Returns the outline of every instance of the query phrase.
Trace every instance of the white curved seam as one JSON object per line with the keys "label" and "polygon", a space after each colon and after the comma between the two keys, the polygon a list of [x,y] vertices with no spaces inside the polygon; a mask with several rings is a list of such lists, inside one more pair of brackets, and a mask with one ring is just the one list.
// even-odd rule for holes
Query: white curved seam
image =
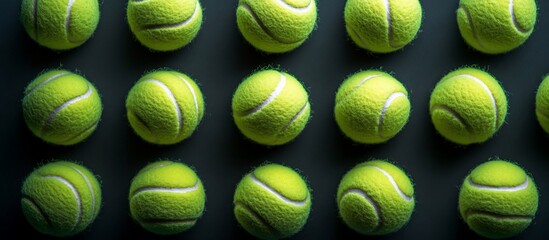
{"label": "white curved seam", "polygon": [[492,103],[494,109],[495,115],[494,127],[497,128],[497,124],[499,111],[497,107],[497,103],[493,94],[485,83],[479,79],[471,75],[465,74],[461,74],[463,75],[458,75],[453,77],[447,80],[451,80],[457,78],[467,78],[472,80],[479,84],[484,90],[488,95]]}
{"label": "white curved seam", "polygon": [[91,195],[92,200],[92,204],[90,216],[90,222],[92,222],[92,220],[95,214],[95,207],[96,203],[95,194],[92,186],[89,180],[85,175],[85,174],[78,169],[71,166],[67,166],[77,172],[80,176],[81,175],[84,180],[85,180],[86,184],[87,185]]}
{"label": "white curved seam", "polygon": [[72,7],[74,3],[77,0],[69,0],[66,13],[65,24],[65,29],[67,33],[67,37],[69,37],[70,28],[71,18]]}
{"label": "white curved seam", "polygon": [[412,201],[413,197],[414,196],[409,196],[404,193],[398,186],[396,182],[392,176],[387,172],[383,169],[379,167],[375,166],[365,166],[374,168],[378,170],[387,177],[390,182],[399,195],[405,200],[409,202]]}
{"label": "white curved seam", "polygon": [[364,198],[374,209],[378,220],[376,224],[376,227],[380,225],[381,223],[381,212],[378,206],[373,200],[371,197],[366,194],[367,193],[360,189],[347,189],[342,195],[342,197],[352,193],[352,194],[356,194]]}
{"label": "white curved seam", "polygon": [[158,169],[164,167],[174,164],[173,162],[165,162],[167,163],[160,164],[151,168],[146,170],[147,171],[145,171],[141,173],[147,172]]}
{"label": "white curved seam", "polygon": [[307,204],[308,194],[307,195],[304,200],[300,201],[291,200],[291,199],[285,197],[275,190],[273,189],[269,186],[257,179],[253,173],[250,173],[249,176],[252,181],[276,196],[278,198],[286,203],[291,204],[297,206],[304,206]]}
{"label": "white curved seam", "polygon": [[76,222],[75,227],[79,225],[81,221],[82,209],[82,204],[80,196],[77,190],[74,186],[74,185],[64,178],[59,176],[49,175],[43,176],[45,178],[51,178],[59,181],[65,185],[71,190],[74,195],[74,196],[77,201],[78,209]]}
{"label": "white curved seam", "polygon": [[91,87],[88,83],[88,88],[86,92],[82,95],[76,97],[64,103],[58,107],[54,109],[46,120],[45,124],[43,126],[43,130],[45,130],[53,121],[60,111],[68,107],[73,104],[74,104],[91,96],[92,92],[93,92]]}
{"label": "white curved seam", "polygon": [[193,14],[188,18],[184,21],[178,24],[174,25],[174,27],[184,26],[185,25],[191,21],[195,18],[199,10],[200,6],[200,5],[199,1],[196,1],[195,8]]}
{"label": "white curved seam", "polygon": [[286,131],[305,111],[309,105],[309,102],[307,102],[297,114],[293,116],[293,117],[284,127],[281,132],[282,133]]}
{"label": "white curved seam", "polygon": [[46,84],[56,79],[68,74],[69,73],[63,72],[65,73],[60,73],[53,76],[42,82],[33,88],[29,91],[28,91],[27,95],[29,95],[38,89],[42,87]]}
{"label": "white curved seam", "polygon": [[390,46],[391,47],[396,48],[393,43],[393,35],[392,19],[390,8],[391,7],[390,4],[389,0],[383,0],[383,3],[385,7],[386,13],[386,18],[388,26],[388,42]]}
{"label": "white curved seam", "polygon": [[308,12],[312,7],[313,6],[312,2],[315,0],[310,0],[308,5],[304,7],[298,8],[300,7],[295,7],[291,5],[284,0],[279,0],[280,3],[287,8],[294,11],[302,13]]}
{"label": "white curved seam", "polygon": [[148,79],[144,81],[149,81],[161,87],[170,99],[175,109],[178,121],[178,132],[181,130],[183,122],[181,110],[174,95],[169,88],[169,87],[162,82],[156,79]]}
{"label": "white curved seam", "polygon": [[197,181],[192,187],[182,188],[177,188],[157,187],[148,187],[142,188],[138,190],[133,194],[132,198],[136,196],[145,192],[156,192],[173,193],[177,193],[179,194],[191,192],[197,190],[199,186],[199,182]]}
{"label": "white curved seam", "polygon": [[196,94],[193,88],[189,82],[184,78],[183,77],[178,75],[177,77],[181,79],[188,88],[190,91],[193,98],[194,106],[195,106],[195,110],[197,117],[197,121],[200,116],[199,110],[198,101]]}
{"label": "white curved seam", "polygon": [[377,77],[379,77],[382,75],[370,75],[372,76],[368,76],[366,77],[362,80],[355,86],[353,90],[358,89],[360,87],[369,80]]}
{"label": "white curved seam", "polygon": [[385,115],[388,109],[394,100],[400,97],[406,97],[406,95],[404,93],[400,92],[395,92],[390,95],[384,104],[384,105],[382,108],[381,113],[378,120],[378,128],[379,130],[382,126]]}
{"label": "white curved seam", "polygon": [[270,94],[268,98],[261,103],[261,104],[254,108],[248,111],[244,112],[244,116],[253,114],[259,111],[273,101],[276,97],[280,95],[286,84],[286,78],[283,74],[279,74],[281,75],[281,78],[276,87],[274,91]]}
{"label": "white curved seam", "polygon": [[529,185],[529,183],[528,176],[525,181],[519,185],[510,187],[504,186],[497,187],[484,185],[478,184],[473,182],[470,176],[468,179],[469,184],[474,187],[477,188],[485,190],[497,191],[512,192],[518,191],[526,189]]}
{"label": "white curved seam", "polygon": [[521,27],[517,21],[514,10],[514,0],[510,0],[509,3],[509,10],[511,18],[512,21],[516,29],[520,32],[524,33],[528,32],[528,30]]}

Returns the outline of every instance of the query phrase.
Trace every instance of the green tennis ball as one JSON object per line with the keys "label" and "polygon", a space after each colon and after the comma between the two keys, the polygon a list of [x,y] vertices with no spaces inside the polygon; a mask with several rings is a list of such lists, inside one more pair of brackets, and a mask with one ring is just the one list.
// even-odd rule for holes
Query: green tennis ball
{"label": "green tennis ball", "polygon": [[498,54],[510,51],[523,44],[529,37],[533,31],[537,16],[537,8],[535,0],[461,0],[457,12],[457,21],[461,35],[468,45],[481,52],[489,54]]}
{"label": "green tennis ball", "polygon": [[307,184],[299,174],[290,168],[276,164],[267,164],[255,169],[244,177],[237,186],[234,198],[234,213],[237,220],[243,228],[256,237],[263,239],[276,239],[285,238],[293,235],[300,231],[307,221],[310,212],[311,204],[311,196]]}
{"label": "green tennis ball", "polygon": [[134,178],[131,184],[129,195],[130,210],[132,218],[148,231],[162,235],[169,235],[183,232],[193,227],[204,212],[206,195],[204,188],[199,178],[193,170],[184,164],[170,161],[159,161],[148,165],[139,172]]}
{"label": "green tennis ball", "polygon": [[41,45],[54,50],[68,50],[80,46],[90,38],[96,29],[100,16],[98,0],[49,0],[45,1],[35,0],[23,0],[21,7],[21,20],[24,27],[29,36],[35,41]]}
{"label": "green tennis ball", "polygon": [[184,74],[175,71],[161,70],[157,70],[145,75],[133,86],[128,95],[126,101],[127,116],[130,123],[136,134],[146,141],[155,144],[175,144],[191,136],[201,121],[204,113],[205,105],[202,94],[197,84],[190,78]]}
{"label": "green tennis ball", "polygon": [[27,177],[22,186],[22,197],[21,202],[23,214],[29,223],[37,230],[42,233],[59,237],[70,236],[78,234],[88,227],[95,219],[100,211],[102,198],[100,184],[94,175],[86,168],[80,165],[74,163],[63,161],[57,161],[46,164],[35,170]]}
{"label": "green tennis ball", "polygon": [[136,37],[142,44],[150,49],[157,51],[172,51],[183,47],[190,43],[197,35],[201,27],[203,15],[201,6],[199,0],[149,0],[145,1],[139,0],[129,0],[127,8],[127,18],[131,30]]}
{"label": "green tennis ball", "polygon": [[436,86],[431,95],[430,104],[430,112],[432,121],[435,127],[440,134],[447,139],[453,142],[464,145],[476,143],[481,143],[492,137],[504,123],[507,113],[507,99],[504,91],[496,79],[488,73],[474,68],[462,68],[447,74]]}
{"label": "green tennis ball", "polygon": [[72,145],[81,142],[94,132],[101,117],[102,107],[100,96],[94,86],[83,77],[65,70],[51,70],[40,75],[26,87],[22,103],[24,119],[29,129],[37,136],[47,142],[60,145]]}
{"label": "green tennis ball", "polygon": [[263,70],[250,76],[241,83],[234,94],[232,101],[233,118],[237,126],[244,135],[255,142],[265,145],[271,146],[284,144],[292,140],[299,135],[306,125],[310,115],[310,106],[308,100],[308,94],[299,81],[287,73],[274,70]]}
{"label": "green tennis ball", "polygon": [[240,0],[236,15],[238,28],[243,36],[251,45],[260,50],[269,53],[281,53],[290,51],[301,45],[308,37],[315,28],[317,15],[316,4],[316,0]]}
{"label": "green tennis ball", "polygon": [[506,161],[495,160],[486,162],[476,167],[464,180],[459,196],[459,210],[462,218],[473,231],[485,237],[492,238],[505,238],[515,236],[527,228],[532,221],[536,213],[538,206],[538,192],[533,179],[526,174],[523,169],[516,165]]}
{"label": "green tennis ball", "polygon": [[419,0],[348,0],[345,6],[344,16],[347,32],[356,45],[364,49],[377,53],[389,53],[400,49],[411,42],[416,36],[420,28],[422,20],[422,9]]}
{"label": "green tennis ball", "polygon": [[549,76],[546,76],[545,78],[540,85],[537,91],[536,98],[535,108],[536,110],[536,114],[538,121],[542,127],[545,131],[545,132],[549,133],[549,80]]}
{"label": "green tennis ball", "polygon": [[343,82],[336,95],[335,108],[335,115],[336,121],[343,133],[354,141],[361,143],[372,144],[385,142],[393,137],[404,127],[408,120],[410,112],[410,102],[408,98],[408,93],[403,85],[397,80],[387,73],[380,71],[371,70],[356,73]]}
{"label": "green tennis ball", "polygon": [[395,232],[402,228],[409,221],[415,206],[414,191],[412,184],[406,173],[394,165],[385,161],[379,160],[375,160],[362,163],[356,166],[344,175],[339,185],[337,195],[337,204],[339,209],[339,213],[344,222],[352,229],[362,234],[369,235],[383,235]]}

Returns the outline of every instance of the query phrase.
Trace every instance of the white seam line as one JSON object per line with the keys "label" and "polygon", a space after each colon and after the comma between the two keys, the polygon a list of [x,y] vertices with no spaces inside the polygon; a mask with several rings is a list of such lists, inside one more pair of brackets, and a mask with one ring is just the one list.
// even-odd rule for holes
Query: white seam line
{"label": "white seam line", "polygon": [[397,48],[399,46],[394,45],[393,40],[393,32],[391,10],[391,6],[389,0],[383,0],[383,3],[386,9],[386,18],[388,26],[388,42],[389,46],[393,48]]}
{"label": "white seam line", "polygon": [[513,192],[522,190],[526,189],[529,185],[529,181],[527,176],[526,179],[524,182],[519,185],[510,187],[505,186],[501,186],[499,187],[483,185],[475,183],[471,178],[470,176],[468,179],[469,184],[473,187],[485,190],[500,191],[509,192]]}
{"label": "white seam line", "polygon": [[166,162],[161,164],[160,164],[156,166],[152,167],[148,169],[143,172],[141,172],[141,174],[146,172],[150,172],[150,171],[165,167],[171,165],[175,163],[173,162]]}
{"label": "white seam line", "polygon": [[381,217],[381,212],[378,205],[377,204],[366,192],[360,189],[352,188],[354,189],[349,189],[343,192],[340,202],[343,197],[349,194],[356,194],[364,198],[374,209],[376,213],[377,218],[377,222],[375,227],[373,228],[377,228],[380,225],[382,220]]}
{"label": "white seam line", "polygon": [[377,74],[375,75],[371,75],[367,76],[364,78],[362,80],[343,96],[340,99],[336,104],[338,104],[344,101],[344,99],[345,99],[359,88],[368,81],[374,78],[381,77],[382,75]]}
{"label": "white seam line", "polygon": [[159,192],[178,193],[186,193],[194,191],[198,189],[199,185],[199,181],[197,181],[194,186],[183,188],[178,188],[158,187],[147,187],[141,188],[134,192],[132,196],[132,198],[133,198],[140,194],[147,192]]}
{"label": "white seam line", "polygon": [[170,28],[177,28],[185,25],[191,21],[196,18],[200,9],[200,5],[199,1],[196,1],[196,3],[194,11],[190,17],[181,22],[173,24],[160,24],[146,25],[141,28],[141,30],[161,29]]}
{"label": "white seam line", "polygon": [[42,176],[45,178],[51,178],[59,181],[68,187],[73,193],[77,202],[78,208],[76,223],[74,227],[75,228],[80,224],[82,215],[82,204],[80,196],[77,190],[74,186],[73,184],[72,184],[66,179],[60,176],[51,175]]}
{"label": "white seam line", "polygon": [[400,92],[395,92],[390,95],[385,102],[383,107],[382,108],[381,113],[378,120],[378,130],[380,136],[381,134],[381,129],[385,115],[388,109],[394,100],[400,97],[406,97],[406,95],[404,93]]}
{"label": "white seam line", "polygon": [[26,94],[27,96],[34,92],[35,91],[42,87],[46,84],[52,81],[61,77],[70,74],[66,72],[62,72],[55,75],[42,82],[30,90],[26,91],[29,92]]}
{"label": "white seam line", "polygon": [[278,198],[286,203],[291,204],[297,206],[305,206],[309,197],[307,193],[307,195],[304,200],[298,201],[292,200],[282,195],[278,192],[255,177],[254,173],[250,173],[249,176],[252,181],[271,193],[275,195]]}
{"label": "white seam line", "polygon": [[178,132],[180,132],[181,131],[183,122],[181,110],[173,93],[166,84],[165,84],[159,80],[155,79],[148,79],[143,82],[149,81],[161,87],[170,99],[172,102],[174,106],[178,120]]}
{"label": "white seam line", "polygon": [[528,31],[528,29],[524,29],[522,26],[521,27],[517,21],[514,10],[514,0],[510,0],[509,3],[509,8],[511,19],[515,27],[519,32],[523,33],[527,33]]}
{"label": "white seam line", "polygon": [[436,104],[438,105],[434,105],[430,110],[432,112],[433,112],[438,109],[450,114],[464,126],[468,132],[471,132],[471,126],[466,122],[464,118],[459,115],[459,113],[452,109],[448,106],[440,104]]}
{"label": "white seam line", "polygon": [[195,110],[197,118],[197,123],[200,117],[198,102],[198,100],[195,92],[193,88],[189,82],[183,77],[178,75],[175,75],[180,79],[181,79],[188,88],[190,91],[193,98],[193,102],[195,107]]}
{"label": "white seam line", "polygon": [[66,13],[67,14],[65,20],[65,28],[67,36],[67,38],[70,42],[70,29],[71,17],[72,7],[74,3],[77,0],[69,0]]}
{"label": "white seam line", "polygon": [[497,129],[498,125],[499,111],[497,105],[497,103],[493,94],[489,88],[483,81],[476,77],[468,74],[462,74],[450,78],[448,81],[458,78],[465,78],[470,79],[474,81],[480,85],[488,95],[492,102],[495,113],[495,115],[494,128]]}
{"label": "white seam line", "polygon": [[276,97],[280,95],[286,84],[286,78],[281,72],[280,74],[281,78],[273,92],[272,92],[266,100],[264,100],[261,104],[250,110],[244,111],[242,115],[245,116],[253,114],[259,111],[270,103],[275,100]]}
{"label": "white seam line", "polygon": [[305,111],[309,105],[309,102],[306,102],[306,103],[300,110],[297,114],[293,116],[293,117],[284,127],[280,133],[282,133],[286,131]]}
{"label": "white seam line", "polygon": [[92,88],[88,83],[88,88],[86,92],[82,95],[76,97],[64,103],[60,106],[59,106],[52,111],[46,120],[43,126],[42,132],[44,132],[49,126],[53,121],[55,118],[59,113],[59,112],[73,104],[74,104],[91,96],[92,92]]}
{"label": "white seam line", "polygon": [[284,0],[280,0],[277,2],[279,2],[283,5],[291,10],[293,10],[297,12],[304,13],[308,11],[312,8],[313,4],[312,4],[314,0],[310,0],[307,6],[303,7],[295,7],[291,5],[287,2]]}
{"label": "white seam line", "polygon": [[404,193],[399,187],[393,177],[387,172],[383,169],[377,166],[369,165],[364,166],[366,167],[370,167],[374,168],[379,171],[386,176],[397,192],[403,199],[409,202],[413,200],[413,196],[409,196]]}
{"label": "white seam line", "polygon": [[92,204],[90,216],[90,222],[92,222],[93,217],[94,219],[95,211],[95,207],[96,203],[95,194],[92,186],[89,180],[85,175],[85,174],[78,169],[72,166],[67,166],[75,171],[80,175],[82,176],[86,183],[90,192],[92,200]]}

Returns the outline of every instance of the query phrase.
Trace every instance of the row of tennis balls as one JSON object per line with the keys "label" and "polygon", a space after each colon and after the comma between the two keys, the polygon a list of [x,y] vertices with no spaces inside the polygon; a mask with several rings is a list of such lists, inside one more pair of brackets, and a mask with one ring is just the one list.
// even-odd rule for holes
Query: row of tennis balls
{"label": "row of tennis balls", "polygon": [[[504,90],[493,76],[484,71],[473,68],[463,68],[451,72],[440,80],[431,94],[430,111],[433,124],[440,134],[452,142],[465,145],[484,142],[497,132],[504,122],[507,112],[507,100]],[[72,145],[84,140],[95,130],[101,117],[102,105],[98,92],[93,85],[81,76],[64,70],[51,70],[40,75],[27,86],[23,100],[23,116],[30,130],[37,136],[48,142],[61,145]],[[232,99],[233,118],[237,126],[246,137],[260,144],[271,146],[282,145],[292,140],[300,134],[308,122],[311,110],[307,92],[300,82],[288,73],[268,69],[259,71],[246,78],[238,87]],[[127,117],[134,131],[143,139],[153,144],[175,144],[191,136],[201,121],[204,113],[205,105],[201,90],[191,78],[177,71],[157,70],[144,75],[131,89],[126,99]],[[358,143],[373,144],[386,142],[400,132],[407,122],[410,114],[410,104],[407,91],[401,83],[386,72],[371,70],[356,73],[347,78],[338,89],[335,100],[335,119],[344,134]],[[536,98],[536,115],[542,127],[549,133],[549,76],[540,85]]]}
{"label": "row of tennis balls", "polygon": [[[459,196],[459,213],[471,229],[483,236],[491,238],[501,238],[514,236],[528,227],[537,212],[538,204],[538,192],[534,181],[517,165],[503,160],[492,160],[477,166],[464,180]],[[68,236],[77,234],[87,228],[96,218],[101,208],[101,193],[100,184],[92,173],[81,165],[64,161],[57,161],[45,165],[32,172],[23,183],[21,201],[23,213],[32,226],[42,233],[58,236]],[[383,160],[373,160],[359,164],[343,176],[337,191],[337,203],[340,217],[351,228],[360,233],[368,235],[384,235],[398,231],[409,221],[415,206],[414,187],[406,173],[395,165]],[[312,198],[309,188],[303,178],[291,168],[277,164],[266,164],[254,169],[241,180],[236,189],[233,200],[235,217],[243,228],[256,237],[264,239],[275,239],[288,237],[297,233],[306,223],[310,212]],[[132,218],[144,228],[152,232],[164,235],[181,233],[191,228],[204,213],[206,197],[204,187],[194,170],[181,163],[169,161],[158,161],[143,168],[132,181],[129,193],[130,210]]]}
{"label": "row of tennis balls", "polygon": [[[535,0],[460,0],[457,12],[457,22],[462,36],[469,45],[482,52],[492,54],[507,52],[521,45],[532,34],[537,16],[537,8]],[[309,36],[316,26],[317,13],[316,0],[240,0],[237,9],[237,25],[244,38],[257,49],[270,53],[281,53],[293,50],[302,44]],[[422,9],[419,0],[347,0],[344,15],[347,32],[352,40],[360,47],[374,52],[383,53],[392,52],[402,48],[416,38],[422,22]],[[70,49],[81,45],[94,34],[99,18],[99,5],[97,0],[55,0],[47,1],[23,0],[21,11],[22,21],[28,35],[40,44],[49,48],[60,50]],[[150,49],[158,51],[170,51],[184,47],[195,38],[202,25],[202,9],[199,0],[156,0],[142,1],[128,0],[127,17],[130,28],[138,40]]]}

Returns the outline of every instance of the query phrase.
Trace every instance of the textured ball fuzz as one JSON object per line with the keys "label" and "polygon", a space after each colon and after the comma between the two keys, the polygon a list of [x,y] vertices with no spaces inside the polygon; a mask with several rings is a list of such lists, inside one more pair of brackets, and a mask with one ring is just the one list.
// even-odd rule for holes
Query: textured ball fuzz
{"label": "textured ball fuzz", "polygon": [[336,95],[335,112],[335,117],[338,124],[343,133],[356,142],[369,144],[380,143],[384,142],[395,136],[404,126],[408,120],[410,112],[410,103],[408,98],[408,94],[404,86],[397,80],[387,73],[379,71],[363,71],[350,76],[340,87]]}
{"label": "textured ball fuzz", "polygon": [[400,169],[392,164],[385,161],[377,160],[373,160],[357,165],[344,176],[339,185],[337,196],[337,202],[340,215],[344,222],[351,228],[360,233],[368,235],[382,235],[398,231],[409,221],[415,206],[414,193],[413,185],[407,175]]}
{"label": "textured ball fuzz", "polygon": [[308,94],[301,84],[292,76],[286,73],[273,70],[265,70],[254,74],[249,77],[240,84],[233,97],[232,102],[233,117],[237,126],[244,135],[250,139],[258,143],[271,146],[284,144],[294,139],[303,130],[307,123],[310,115],[310,106],[308,100]]}
{"label": "textured ball fuzz", "polygon": [[201,121],[204,112],[205,106],[202,94],[198,86],[194,81],[184,74],[174,71],[170,71],[158,70],[145,75],[133,86],[129,93],[126,101],[127,115],[129,122],[136,133],[145,140],[151,143],[160,144],[175,144],[191,136]]}
{"label": "textured ball fuzz", "polygon": [[515,236],[527,228],[533,219],[538,207],[538,193],[534,181],[520,167],[508,162],[499,160],[484,163],[476,167],[466,178],[463,183],[459,196],[459,209],[461,216],[471,229],[480,235],[490,238],[505,238]]}
{"label": "textured ball fuzz", "polygon": [[136,221],[144,228],[154,233],[163,235],[176,234],[187,230],[194,226],[196,222],[202,215],[204,211],[206,197],[204,188],[199,178],[193,170],[184,164],[170,161],[158,161],[147,166],[141,170],[133,180],[131,184],[129,196],[130,208],[132,218]]}
{"label": "textured ball fuzz", "polygon": [[145,1],[139,0],[129,0],[127,10],[127,16],[129,25],[131,30],[139,41],[145,46],[153,50],[160,51],[169,51],[179,49],[190,43],[196,36],[201,28],[202,20],[202,9],[199,0],[149,0]]}
{"label": "textured ball fuzz", "polygon": [[536,98],[536,114],[538,121],[546,133],[549,133],[549,76],[547,76],[542,82],[539,87],[537,91]]}
{"label": "textured ball fuzz", "polygon": [[32,0],[23,0],[21,7],[21,20],[24,27],[29,36],[35,41],[41,45],[54,50],[65,50],[74,48],[80,46],[92,36],[97,26],[99,19],[99,7],[98,0],[50,0],[46,1]]}
{"label": "textured ball fuzz", "polygon": [[348,0],[345,7],[344,14],[347,32],[353,41],[360,47],[376,53],[387,53],[395,51],[402,48],[409,43],[416,37],[422,22],[422,9],[419,0]]}
{"label": "textured ball fuzz", "polygon": [[22,197],[21,202],[23,214],[30,224],[41,233],[60,237],[76,235],[88,227],[95,219],[100,211],[102,198],[101,193],[100,184],[91,171],[80,165],[74,163],[62,161],[57,161],[45,165],[32,172],[25,180],[22,187]]}
{"label": "textured ball fuzz", "polygon": [[432,93],[430,101],[430,112],[432,121],[435,127],[440,134],[447,139],[453,142],[464,145],[483,142],[489,139],[497,132],[504,122],[507,114],[507,99],[504,91],[500,85],[494,77],[483,71],[472,68],[463,68],[452,72],[445,76],[436,86]]}
{"label": "textured ball fuzz", "polygon": [[30,130],[37,136],[47,142],[60,145],[72,145],[80,142],[85,139],[94,132],[101,117],[102,109],[101,99],[97,91],[93,85],[81,76],[64,70],[52,70],[44,73],[39,76],[29,84],[25,90],[25,95],[22,102],[24,118]]}
{"label": "textured ball fuzz", "polygon": [[307,185],[300,175],[290,168],[276,164],[269,164],[257,168],[245,176],[238,185],[234,197],[234,213],[240,225],[250,233],[255,236],[262,239],[276,239],[285,238],[293,235],[300,231],[307,221],[310,212],[311,204],[311,197]]}
{"label": "textured ball fuzz", "polygon": [[317,15],[315,0],[240,0],[237,10],[237,24],[240,31],[246,40],[256,48],[268,53],[281,53],[290,51],[301,45],[308,37],[315,27]]}
{"label": "textured ball fuzz", "polygon": [[457,12],[457,20],[460,32],[464,40],[473,48],[481,52],[489,54],[498,54],[507,52],[523,44],[529,37],[533,31],[537,16],[537,8],[535,0],[461,0]]}

